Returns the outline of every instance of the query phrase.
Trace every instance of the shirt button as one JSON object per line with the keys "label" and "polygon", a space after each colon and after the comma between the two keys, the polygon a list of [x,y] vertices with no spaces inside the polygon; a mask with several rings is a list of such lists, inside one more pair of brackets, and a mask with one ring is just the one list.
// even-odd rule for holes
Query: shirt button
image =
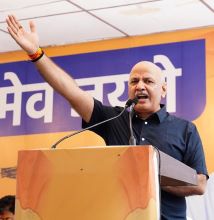
{"label": "shirt button", "polygon": [[142,138],[142,141],[145,141],[145,138]]}
{"label": "shirt button", "polygon": [[145,121],[145,125],[149,124],[147,123],[149,122]]}

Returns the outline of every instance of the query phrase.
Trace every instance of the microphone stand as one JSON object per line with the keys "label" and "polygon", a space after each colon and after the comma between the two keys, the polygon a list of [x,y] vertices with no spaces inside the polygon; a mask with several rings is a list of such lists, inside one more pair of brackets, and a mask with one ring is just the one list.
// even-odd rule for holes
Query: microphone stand
{"label": "microphone stand", "polygon": [[80,130],[78,131],[63,137],[64,138],[59,139],[56,143],[51,146],[51,149],[55,149],[57,145],[66,139],[71,137],[75,135],[83,132],[92,128],[100,125],[117,118],[121,116],[125,111],[128,107],[129,107],[134,103],[136,104],[138,101],[138,99],[136,98],[132,99],[129,99],[126,103],[125,107],[123,109],[120,113],[120,114],[117,115],[113,117],[108,119],[95,124],[88,127]]}
{"label": "microphone stand", "polygon": [[133,146],[136,146],[136,139],[133,132],[132,118],[134,113],[134,107],[135,103],[133,103],[130,107],[129,117],[129,121],[130,135],[129,144]]}

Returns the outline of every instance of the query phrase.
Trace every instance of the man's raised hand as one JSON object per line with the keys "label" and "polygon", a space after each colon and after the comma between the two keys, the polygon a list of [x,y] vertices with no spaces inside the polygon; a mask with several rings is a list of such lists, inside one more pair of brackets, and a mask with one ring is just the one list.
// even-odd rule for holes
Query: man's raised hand
{"label": "man's raised hand", "polygon": [[35,24],[31,21],[29,22],[30,30],[31,31],[26,31],[14,15],[9,15],[6,19],[8,32],[21,48],[29,54],[34,54],[37,50],[39,47],[39,38],[37,33],[36,30]]}

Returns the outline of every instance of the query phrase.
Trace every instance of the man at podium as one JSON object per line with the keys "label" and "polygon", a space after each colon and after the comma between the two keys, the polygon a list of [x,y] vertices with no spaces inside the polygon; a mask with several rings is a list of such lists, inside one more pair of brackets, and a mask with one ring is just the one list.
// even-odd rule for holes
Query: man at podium
{"label": "man at podium", "polygon": [[[138,98],[138,102],[134,107],[134,111],[132,120],[134,135],[137,145],[143,145],[150,144],[156,147],[162,151],[191,167],[197,171],[198,182],[198,186],[179,186],[175,187],[171,186],[162,187],[161,191],[161,219],[186,219],[186,205],[185,196],[204,194],[208,174],[206,167],[202,144],[197,130],[194,124],[185,120],[173,116],[168,113],[165,106],[160,104],[161,100],[166,94],[166,84],[160,68],[151,62],[143,61],[136,64],[131,70],[128,86],[128,94],[130,99]],[[14,16],[8,16],[7,21],[9,33],[13,38],[28,55],[46,81],[58,92],[67,99],[74,109],[79,113],[83,120],[83,127],[86,127],[117,115],[121,112],[123,108],[105,106],[86,92],[80,89],[75,82],[70,76],[47,57],[39,46],[39,40],[34,23],[30,21],[30,33],[25,30]],[[95,127],[93,131],[102,136],[107,145],[128,145],[130,136],[129,125],[129,112],[126,110],[122,116],[103,125]]]}

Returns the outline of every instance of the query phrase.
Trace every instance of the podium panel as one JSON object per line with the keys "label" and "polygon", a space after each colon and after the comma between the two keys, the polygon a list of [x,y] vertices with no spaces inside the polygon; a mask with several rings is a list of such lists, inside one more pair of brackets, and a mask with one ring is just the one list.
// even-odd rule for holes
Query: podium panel
{"label": "podium panel", "polygon": [[159,213],[159,189],[157,163],[156,154],[152,146],[110,146],[106,147],[95,147],[64,149],[44,150],[19,151],[18,159],[17,180],[16,219],[21,220],[48,220],[61,219],[84,220],[150,220],[154,220],[158,219]]}

